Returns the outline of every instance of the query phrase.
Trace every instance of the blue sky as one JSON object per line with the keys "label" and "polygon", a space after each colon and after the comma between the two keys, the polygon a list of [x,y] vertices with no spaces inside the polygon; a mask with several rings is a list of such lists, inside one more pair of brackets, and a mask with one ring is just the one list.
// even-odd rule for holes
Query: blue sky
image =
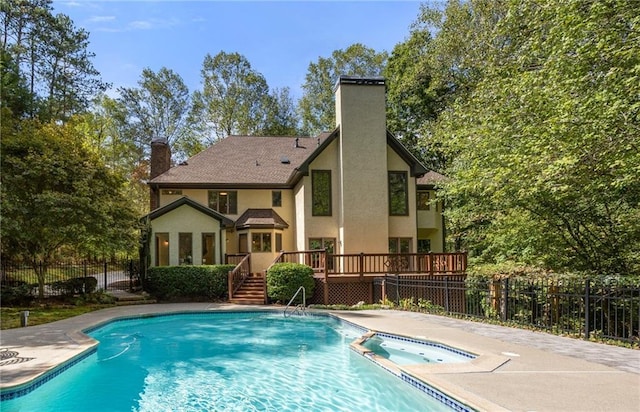
{"label": "blue sky", "polygon": [[317,61],[319,57],[329,57],[334,50],[343,49],[354,43],[361,43],[378,51],[384,50],[391,52],[394,46],[408,37],[411,23],[418,17],[420,1],[205,1],[95,1],[77,0],[73,1],[53,0],[54,12],[69,15],[76,25],[90,32],[90,51],[95,53],[94,65],[101,73],[103,80],[113,84],[113,89],[121,86],[135,87],[143,68],[148,67],[155,71],[164,66],[178,73],[192,91],[200,87],[200,70],[206,53],[214,55],[221,51],[240,53],[246,57],[254,69],[263,74],[271,88],[289,87],[294,97],[299,98],[309,63]]}

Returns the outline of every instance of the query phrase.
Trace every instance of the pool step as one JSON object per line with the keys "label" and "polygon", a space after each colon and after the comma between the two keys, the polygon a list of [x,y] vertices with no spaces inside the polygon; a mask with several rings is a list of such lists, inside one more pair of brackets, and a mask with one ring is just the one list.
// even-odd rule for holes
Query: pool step
{"label": "pool step", "polygon": [[266,297],[265,296],[265,280],[263,276],[259,274],[253,274],[248,276],[238,290],[234,294],[232,299],[230,299],[230,303],[241,304],[261,305],[265,304]]}

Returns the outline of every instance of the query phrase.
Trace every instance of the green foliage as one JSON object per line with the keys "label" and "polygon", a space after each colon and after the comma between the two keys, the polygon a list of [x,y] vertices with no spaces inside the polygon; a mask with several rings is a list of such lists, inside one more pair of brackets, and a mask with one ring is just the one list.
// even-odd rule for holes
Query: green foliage
{"label": "green foliage", "polygon": [[145,285],[146,290],[157,299],[165,301],[180,300],[216,300],[225,298],[228,291],[228,272],[234,269],[235,265],[202,265],[184,266],[170,266],[152,267],[148,269]]}
{"label": "green foliage", "polygon": [[214,137],[218,139],[224,138],[230,135],[249,135],[260,129],[264,122],[267,102],[269,95],[269,89],[264,76],[252,68],[250,62],[243,56],[238,53],[231,53],[221,52],[214,56],[206,54],[201,72],[203,87],[203,91],[196,91],[193,96],[194,111],[203,122],[211,126]]}
{"label": "green foliage", "polygon": [[[3,253],[8,257],[22,257],[33,265],[39,278],[40,286],[39,294],[42,298],[47,267],[54,254],[63,247],[81,254],[108,255],[135,250],[137,230],[137,217],[123,193],[123,179],[103,164],[94,153],[86,148],[84,137],[70,123],[62,124],[51,123],[45,124],[30,120],[13,122],[8,119],[2,123],[1,157],[2,169],[1,182],[3,223],[1,229],[3,244]],[[38,260],[43,262],[42,271],[37,266]]]}
{"label": "green foliage", "polygon": [[35,287],[23,281],[3,281],[0,290],[0,300],[3,306],[21,306],[28,305],[34,298],[34,291]]}
{"label": "green foliage", "polygon": [[3,40],[0,44],[0,77],[7,90],[3,87],[1,104],[3,108],[8,107],[19,118],[38,118],[44,121],[65,120],[86,110],[95,94],[105,90],[107,85],[100,80],[98,71],[94,68],[91,60],[95,54],[88,52],[89,34],[85,30],[76,28],[70,18],[63,14],[53,14],[52,0],[3,0],[0,4],[0,24],[3,28]]}
{"label": "green foliage", "polygon": [[434,38],[431,60],[445,64],[434,70],[434,82],[455,84],[446,108],[424,133],[442,147],[448,161],[446,173],[450,178],[443,186],[448,208],[446,214],[453,242],[486,262],[514,261],[558,270],[581,271],[599,275],[631,274],[640,271],[640,153],[637,139],[640,114],[640,38],[636,29],[640,19],[633,5],[625,0],[514,2],[479,1],[451,2],[436,21],[441,30]]}
{"label": "green foliage", "polygon": [[47,124],[43,125],[30,121],[23,121],[14,127],[3,128],[2,151],[2,195],[4,252],[31,257],[48,258],[54,250],[64,246],[76,248],[87,247],[90,252],[108,254],[117,251],[130,249],[133,244],[136,216],[128,206],[128,201],[121,192],[123,180],[103,164],[93,153],[86,149],[83,136],[70,125]]}
{"label": "green foliage", "polygon": [[188,149],[189,144],[190,124],[188,118],[191,108],[191,99],[188,88],[181,77],[176,73],[162,66],[156,73],[148,68],[143,69],[138,82],[138,87],[132,88],[122,87],[118,89],[120,96],[117,101],[124,109],[126,114],[125,121],[122,126],[127,128],[127,135],[134,136],[139,147],[146,152],[149,148],[152,140],[158,138],[165,138],[174,155],[178,160],[196,153],[190,153]]}
{"label": "green foliage", "polygon": [[302,86],[303,96],[299,102],[299,108],[302,118],[302,127],[305,133],[312,135],[335,128],[334,87],[340,75],[361,76],[380,76],[386,63],[387,57],[387,52],[378,52],[361,44],[356,43],[343,50],[335,50],[329,58],[320,57],[316,63],[310,63],[305,78],[305,82]]}
{"label": "green foliage", "polygon": [[90,276],[88,277],[83,277],[73,278],[61,281],[57,281],[50,284],[50,286],[55,293],[66,297],[78,294],[90,294],[94,292],[97,286],[97,278]]}
{"label": "green foliage", "polygon": [[[277,263],[270,267],[267,273],[267,294],[270,299],[284,303],[288,303],[302,285],[305,289],[306,296],[310,298],[313,294],[315,283],[313,275],[313,269],[306,265],[294,263]],[[302,299],[301,293],[298,299]]]}

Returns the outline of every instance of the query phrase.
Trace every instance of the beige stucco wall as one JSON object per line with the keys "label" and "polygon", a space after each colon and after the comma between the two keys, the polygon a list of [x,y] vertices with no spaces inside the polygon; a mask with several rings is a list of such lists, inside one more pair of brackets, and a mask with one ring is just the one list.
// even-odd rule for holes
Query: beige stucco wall
{"label": "beige stucco wall", "polygon": [[[229,215],[225,215],[229,218],[235,221],[249,208],[272,209],[285,220],[289,227],[281,232],[283,236],[282,242],[284,250],[292,250],[295,246],[295,202],[293,189],[274,189],[282,192],[282,206],[278,207],[272,207],[272,189],[242,189],[237,190],[238,194],[237,214]],[[160,200],[160,205],[164,206],[184,196],[185,196],[203,205],[208,206],[208,189],[182,189],[182,195],[161,195]],[[238,253],[238,233],[234,231],[227,231],[227,237],[225,249],[228,253]]]}
{"label": "beige stucco wall", "polygon": [[221,253],[224,253],[224,247],[221,251],[221,245],[224,245],[224,234],[220,235],[220,223],[216,220],[202,213],[187,205],[184,205],[153,220],[152,227],[151,264],[155,266],[156,258],[156,233],[169,233],[169,265],[179,265],[179,233],[192,233],[192,238],[193,264],[201,264],[201,260],[197,258],[202,256],[202,233],[213,233],[215,236],[215,263],[222,263],[221,257]]}
{"label": "beige stucco wall", "polygon": [[336,93],[336,124],[340,126],[339,153],[339,168],[342,181],[339,199],[339,223],[342,241],[338,248],[341,253],[356,253],[360,252],[377,253],[384,253],[388,251],[388,228],[387,185],[387,155],[385,105],[385,85],[363,85],[341,84]]}
{"label": "beige stucco wall", "polygon": [[429,239],[431,244],[431,251],[434,252],[439,253],[444,251],[443,246],[443,242],[442,231],[438,229],[424,229],[418,228],[418,239]]}
{"label": "beige stucco wall", "polygon": [[306,223],[305,216],[309,216],[310,211],[305,209],[307,188],[304,178],[299,182],[298,182],[294,190],[295,214],[295,227],[294,231],[295,235],[295,246],[296,250],[306,250],[305,243]]}
{"label": "beige stucco wall", "polygon": [[[417,240],[417,232],[416,223],[417,219],[416,210],[416,178],[411,176],[409,166],[391,147],[387,146],[387,165],[389,171],[402,171],[407,172],[408,182],[408,210],[409,212],[407,216],[388,216],[389,223],[388,224],[389,229],[387,237],[400,238],[412,238],[412,252],[416,252]],[[388,206],[388,196],[385,200]]]}
{"label": "beige stucco wall", "polygon": [[[299,234],[298,246],[302,245],[302,250],[309,250],[308,238],[335,238],[337,243],[339,239],[338,229],[339,209],[339,198],[340,178],[338,168],[338,145],[335,140],[310,164],[309,171],[309,175],[302,178],[301,184],[305,187],[300,192],[300,198],[304,200],[303,208],[304,212],[304,229]],[[313,170],[331,170],[331,202],[332,216],[312,216],[312,191],[311,174]]]}

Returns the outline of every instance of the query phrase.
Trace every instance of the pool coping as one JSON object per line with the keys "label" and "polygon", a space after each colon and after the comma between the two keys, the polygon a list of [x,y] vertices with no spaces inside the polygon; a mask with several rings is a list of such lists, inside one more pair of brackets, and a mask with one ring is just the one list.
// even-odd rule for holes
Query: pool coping
{"label": "pool coping", "polygon": [[[636,411],[640,398],[640,351],[615,347],[528,331],[522,331],[437,316],[390,310],[378,311],[316,311],[323,314],[328,313],[345,322],[356,324],[363,330],[374,330],[434,341],[479,355],[464,369],[456,370],[458,364],[449,364],[446,370],[437,364],[427,368],[420,365],[407,365],[403,378],[418,387],[421,381],[478,411],[523,410],[572,410],[579,411],[605,408],[620,411]],[[3,350],[14,350],[29,361],[8,365],[0,363],[0,392],[25,385],[42,374],[73,361],[96,344],[94,340],[81,332],[108,322],[115,318],[150,316],[165,313],[224,311],[271,311],[280,312],[285,308],[278,306],[248,306],[214,303],[192,303],[188,304],[160,304],[121,306],[97,311],[49,324],[16,329],[3,330],[0,335],[0,345]],[[544,346],[560,345],[560,349],[540,350],[540,343]],[[614,361],[612,366],[606,366],[602,359]],[[527,393],[526,397],[521,396],[524,387]],[[574,382],[565,381],[568,376]]]}

